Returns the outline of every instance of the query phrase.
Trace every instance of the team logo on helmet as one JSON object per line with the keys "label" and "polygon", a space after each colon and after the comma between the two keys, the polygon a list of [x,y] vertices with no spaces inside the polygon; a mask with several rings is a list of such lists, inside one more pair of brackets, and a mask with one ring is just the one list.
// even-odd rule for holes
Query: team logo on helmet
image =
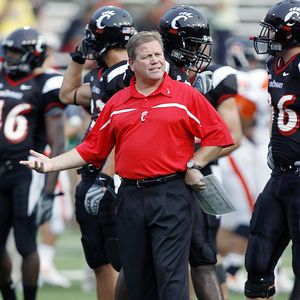
{"label": "team logo on helmet", "polygon": [[300,7],[293,7],[295,8],[291,8],[287,15],[284,18],[284,22],[287,22],[286,26],[292,26],[296,23],[295,22],[300,20]]}
{"label": "team logo on helmet", "polygon": [[174,18],[171,23],[171,27],[174,29],[178,29],[179,27],[175,24],[177,24],[176,22],[180,19],[184,19],[184,21],[188,20],[188,19],[193,17],[192,13],[186,12],[180,12],[179,15]]}
{"label": "team logo on helmet", "polygon": [[105,28],[106,25],[102,25],[102,21],[106,18],[106,19],[110,19],[112,16],[116,14],[114,11],[106,11],[104,12],[103,12],[101,16],[96,20],[96,25],[98,29],[102,29]]}
{"label": "team logo on helmet", "polygon": [[46,39],[41,35],[39,35],[37,39],[36,46],[35,44],[35,49],[36,53],[40,54],[44,51],[44,47],[46,42]]}

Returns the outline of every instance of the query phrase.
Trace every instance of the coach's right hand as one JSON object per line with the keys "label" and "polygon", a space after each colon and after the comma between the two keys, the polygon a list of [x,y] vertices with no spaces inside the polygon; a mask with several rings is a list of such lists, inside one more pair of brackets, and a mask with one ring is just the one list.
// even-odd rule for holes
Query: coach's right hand
{"label": "coach's right hand", "polygon": [[53,170],[53,164],[52,160],[48,157],[41,153],[39,153],[33,150],[30,150],[30,156],[31,154],[34,158],[33,160],[21,161],[19,162],[20,164],[25,166],[30,169],[32,169],[40,173],[44,173],[49,172]]}

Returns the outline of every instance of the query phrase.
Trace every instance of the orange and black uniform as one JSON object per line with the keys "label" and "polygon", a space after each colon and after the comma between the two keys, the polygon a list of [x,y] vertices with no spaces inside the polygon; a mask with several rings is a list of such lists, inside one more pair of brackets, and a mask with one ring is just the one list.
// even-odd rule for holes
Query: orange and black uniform
{"label": "orange and black uniform", "polygon": [[193,88],[183,83],[173,80],[166,74],[164,80],[154,92],[147,96],[140,94],[135,88],[135,78],[132,79],[129,87],[116,93],[105,106],[93,128],[83,143],[76,148],[84,160],[95,165],[108,155],[115,145],[116,172],[123,180],[118,195],[118,229],[121,255],[129,299],[143,300],[165,299],[182,300],[188,299],[188,275],[187,268],[193,220],[193,191],[185,184],[184,177],[187,161],[194,155],[194,136],[200,137],[202,146],[228,146],[233,144],[230,132],[216,111],[202,95]]}

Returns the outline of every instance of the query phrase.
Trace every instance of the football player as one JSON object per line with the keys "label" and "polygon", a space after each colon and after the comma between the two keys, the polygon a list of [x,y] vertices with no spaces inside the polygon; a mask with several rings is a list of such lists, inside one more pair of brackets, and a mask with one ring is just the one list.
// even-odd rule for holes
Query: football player
{"label": "football player", "polygon": [[[210,54],[212,41],[206,17],[202,15],[199,11],[192,7],[184,5],[180,5],[172,8],[163,15],[158,26],[158,30],[162,36],[164,43],[166,60],[169,64],[169,75],[174,79],[186,82],[191,82],[190,75],[194,76],[193,86],[203,92],[212,105],[216,108],[229,127],[235,141],[235,145],[222,150],[221,155],[226,155],[238,148],[241,136],[241,129],[239,117],[234,97],[237,92],[237,88],[235,70],[229,67],[222,67],[210,64],[211,59]],[[200,299],[224,299],[217,278],[217,274],[221,285],[225,282],[224,271],[218,266],[216,271],[216,247],[215,243],[217,230],[219,225],[219,220],[217,217],[204,214],[198,205],[191,244],[190,257],[191,275],[196,295]],[[207,85],[204,71],[212,71],[212,84],[213,88],[209,91],[205,88]],[[200,171],[205,175],[211,174],[215,164],[209,164]]]}
{"label": "football player", "polygon": [[33,148],[43,152],[46,144],[50,144],[52,155],[56,155],[63,152],[64,148],[63,119],[63,106],[58,97],[59,91],[62,81],[62,75],[52,70],[42,68],[46,55],[46,43],[44,37],[34,29],[29,27],[25,27],[12,32],[3,42],[3,63],[0,75],[0,222],[0,289],[4,300],[16,299],[14,288],[11,279],[11,262],[8,254],[5,249],[6,242],[9,231],[13,228],[17,250],[22,257],[22,276],[24,299],[32,300],[36,299],[39,270],[39,259],[37,251],[36,236],[38,226],[49,220],[51,216],[54,193],[58,173],[49,174],[45,177],[40,174],[33,173],[29,170],[19,165],[18,161],[24,158],[28,159],[28,149]]}
{"label": "football player", "polygon": [[299,235],[300,201],[299,197],[300,189],[300,158],[299,121],[300,107],[299,103],[300,91],[298,83],[299,78],[300,50],[300,2],[293,0],[284,0],[273,5],[260,23],[261,31],[258,36],[253,37],[254,47],[257,53],[270,55],[266,64],[269,80],[268,86],[269,98],[272,108],[272,115],[271,134],[269,146],[268,161],[269,166],[272,170],[271,177],[256,201],[250,225],[250,233],[245,260],[245,266],[248,274],[248,278],[245,284],[245,293],[246,299],[271,299],[275,293],[274,276],[274,268],[286,247],[292,240],[292,266],[296,278],[300,278],[300,244]]}
{"label": "football player", "polygon": [[[126,45],[129,39],[134,33],[133,19],[126,10],[113,6],[105,6],[94,12],[86,29],[85,37],[75,52],[71,53],[72,61],[65,74],[60,96],[63,102],[69,104],[77,104],[91,107],[91,121],[88,131],[92,128],[104,105],[114,93],[125,86],[124,79],[128,67]],[[98,299],[114,299],[114,292],[116,281],[116,274],[111,265],[119,272],[121,267],[119,256],[115,224],[114,189],[113,178],[114,174],[114,159],[113,154],[103,164],[103,169],[88,165],[79,170],[82,179],[76,190],[76,217],[82,233],[82,243],[88,265],[94,270],[96,277]],[[81,78],[84,64],[87,58],[97,61],[98,66],[90,72],[88,83],[82,84]]]}

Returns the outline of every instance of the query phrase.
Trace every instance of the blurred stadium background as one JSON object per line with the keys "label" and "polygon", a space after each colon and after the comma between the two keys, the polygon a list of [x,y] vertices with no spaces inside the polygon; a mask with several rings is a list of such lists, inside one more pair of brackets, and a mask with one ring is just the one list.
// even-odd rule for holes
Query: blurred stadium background
{"label": "blurred stadium background", "polygon": [[[1,29],[9,16],[15,27],[10,29],[10,31],[24,25],[32,25],[45,34],[49,41],[56,50],[56,62],[61,69],[67,66],[69,59],[68,53],[76,41],[70,46],[63,45],[63,40],[73,20],[84,21],[91,11],[98,6],[118,3],[130,12],[140,27],[149,28],[150,22],[162,14],[164,10],[176,4],[182,4],[191,5],[201,10],[208,18],[214,36],[219,29],[225,28],[232,35],[248,37],[259,33],[258,21],[262,19],[270,6],[274,4],[275,0],[168,0],[128,0],[100,0],[96,1],[78,0],[53,0],[49,1],[43,0],[0,0],[0,40],[4,38],[8,33]],[[72,280],[72,287],[67,289],[57,287],[45,286],[40,289],[38,299],[43,300],[58,300],[96,299],[95,290],[83,286],[83,278],[88,278],[85,274],[86,265],[84,260],[77,223],[73,220],[68,224],[67,229],[58,242],[55,263],[59,270],[67,277]],[[17,16],[6,11],[7,2],[21,9],[21,3],[30,5],[36,17],[32,24],[24,24]],[[289,246],[284,255],[282,265],[290,273],[291,258]],[[244,298],[240,293],[231,293],[229,300],[239,300]],[[288,294],[277,294],[275,300],[288,300]],[[219,48],[218,39],[214,39],[214,49]],[[147,14],[155,18],[151,20],[146,18]],[[93,276],[90,276],[90,283],[93,287]],[[84,32],[84,27],[80,27],[83,32],[79,32],[78,37]],[[64,53],[61,46],[65,46]]]}
{"label": "blurred stadium background", "polygon": [[[129,11],[136,21],[137,29],[144,28],[148,29],[153,27],[156,20],[170,7],[176,4],[182,4],[191,5],[201,10],[208,18],[213,35],[215,35],[214,44],[214,49],[217,50],[219,39],[216,35],[218,31],[221,31],[221,37],[227,31],[232,35],[247,37],[258,34],[259,30],[258,21],[262,19],[267,10],[275,1],[273,0],[172,0],[150,0],[146,1],[140,0],[65,0],[0,0],[0,39],[2,39],[9,33],[4,31],[2,23],[7,22],[5,8],[6,3],[13,3],[19,11],[22,9],[21,3],[31,4],[34,10],[36,20],[32,23],[43,33],[51,37],[52,43],[54,36],[60,40],[61,46],[65,50],[70,50],[63,44],[66,32],[70,29],[70,24],[77,26],[83,20],[87,20],[87,16],[93,11],[95,7],[104,5],[115,4],[121,5]],[[15,9],[8,18],[10,17],[10,31],[15,30],[11,26],[18,27],[23,26],[22,22],[28,12],[23,8],[21,19]],[[62,62],[67,62],[64,56],[60,57]],[[72,35],[78,29],[72,28]],[[70,23],[75,20],[77,20],[77,23]]]}
{"label": "blurred stadium background", "polygon": [[[178,0],[173,3],[180,4],[191,5],[199,9],[208,16],[209,20],[213,15],[215,6],[220,3],[228,3],[236,8],[236,21],[237,19],[236,27],[233,33],[237,35],[248,36],[255,34],[259,29],[258,22],[264,15],[269,7],[277,1],[271,0],[227,0],[223,1],[217,0]],[[42,7],[42,13],[43,19],[42,28],[44,29],[48,28],[61,35],[68,25],[69,20],[81,11],[82,11],[84,7],[91,3],[96,3],[96,1],[72,0],[74,1],[67,0],[63,1],[59,0],[54,0],[50,1],[45,1]],[[144,11],[146,6],[157,6],[162,5],[162,3],[167,1],[153,0],[149,0],[145,3],[143,0],[123,0],[119,1],[133,14],[133,17],[139,17]],[[97,3],[101,3],[101,1],[97,1]]]}

